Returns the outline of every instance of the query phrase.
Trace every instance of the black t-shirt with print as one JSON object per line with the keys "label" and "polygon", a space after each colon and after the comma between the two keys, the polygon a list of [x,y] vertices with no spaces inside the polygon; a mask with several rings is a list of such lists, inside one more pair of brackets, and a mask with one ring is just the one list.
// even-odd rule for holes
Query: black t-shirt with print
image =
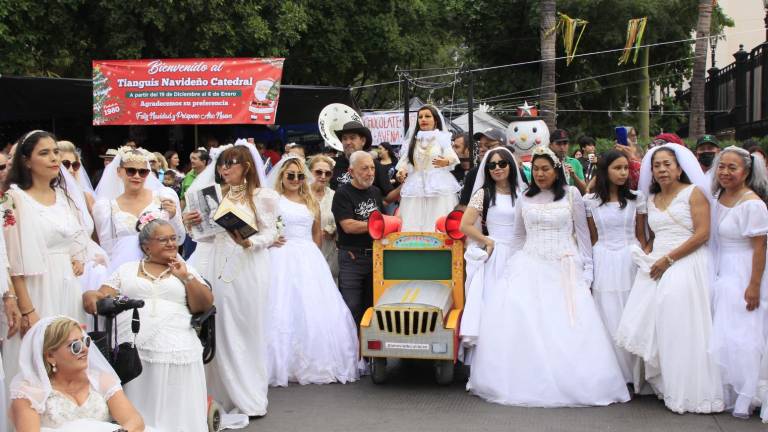
{"label": "black t-shirt with print", "polygon": [[[351,177],[349,173],[349,161],[345,155],[335,158],[336,163],[333,170],[333,174],[330,183],[331,189],[338,190],[341,185],[348,184],[351,182]],[[375,170],[374,186],[378,187],[382,195],[385,196],[391,192],[394,188],[394,187],[389,180],[389,176],[386,168],[381,165],[378,160],[374,160]]]}
{"label": "black t-shirt with print", "polygon": [[368,249],[372,247],[372,240],[368,233],[360,234],[349,234],[345,233],[341,226],[340,221],[349,219],[353,219],[359,221],[367,221],[370,214],[375,210],[382,211],[383,207],[382,196],[378,188],[372,186],[364,190],[358,189],[349,183],[340,186],[336,191],[332,203],[332,211],[337,225],[338,239],[339,246],[343,246]]}

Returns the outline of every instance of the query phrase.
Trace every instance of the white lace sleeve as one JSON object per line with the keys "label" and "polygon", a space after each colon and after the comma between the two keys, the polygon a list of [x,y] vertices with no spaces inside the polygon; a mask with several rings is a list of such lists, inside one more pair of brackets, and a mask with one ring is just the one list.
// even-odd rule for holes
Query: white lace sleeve
{"label": "white lace sleeve", "polygon": [[635,202],[636,210],[637,214],[647,214],[647,198],[645,194],[641,191],[635,191],[636,198]]}
{"label": "white lace sleeve", "polygon": [[102,286],[107,286],[113,289],[119,293],[121,292],[121,274],[120,276],[122,266],[115,270],[106,280],[102,282]]}
{"label": "white lace sleeve", "polygon": [[108,401],[117,392],[122,390],[120,382],[115,375],[107,373],[100,373],[98,378],[98,388],[95,389],[103,396],[104,400]]}
{"label": "white lace sleeve", "polygon": [[261,250],[269,247],[274,243],[278,236],[277,225],[277,216],[279,196],[276,192],[270,189],[261,188],[254,197],[254,202],[257,212],[256,214],[259,232],[250,237],[251,246],[250,250]]}
{"label": "white lace sleeve", "polygon": [[737,217],[740,231],[744,237],[757,237],[768,233],[768,211],[764,202],[760,200],[748,200],[739,205],[734,211],[738,211]]}
{"label": "white lace sleeve", "polygon": [[593,271],[592,248],[591,239],[588,226],[586,219],[586,207],[581,195],[577,188],[569,185],[568,190],[572,205],[573,222],[576,240],[583,266],[583,278],[589,286],[593,280]]}
{"label": "white lace sleeve", "polygon": [[441,146],[441,150],[443,157],[449,160],[449,165],[443,169],[450,171],[453,170],[456,165],[460,162],[459,158],[452,146],[449,133],[445,132],[440,134],[439,142]]}
{"label": "white lace sleeve", "polygon": [[513,252],[522,249],[526,240],[526,234],[523,212],[523,208],[525,207],[527,198],[523,195],[515,202],[515,215],[514,222],[515,220],[511,244],[511,248]]}
{"label": "white lace sleeve", "polygon": [[473,208],[479,212],[483,212],[484,196],[484,189],[480,189],[473,194],[467,206]]}
{"label": "white lace sleeve", "polygon": [[111,200],[101,199],[96,201],[93,207],[93,217],[98,238],[100,246],[111,256],[115,240],[114,236],[115,232],[112,223],[111,204]]}

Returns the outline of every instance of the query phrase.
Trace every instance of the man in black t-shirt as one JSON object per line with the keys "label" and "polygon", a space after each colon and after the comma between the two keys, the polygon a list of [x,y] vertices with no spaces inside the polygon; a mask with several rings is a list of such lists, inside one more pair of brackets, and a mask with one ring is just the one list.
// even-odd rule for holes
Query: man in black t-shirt
{"label": "man in black t-shirt", "polygon": [[[344,124],[343,128],[335,132],[343,144],[343,154],[335,158],[335,164],[330,184],[331,189],[337,190],[341,185],[348,184],[351,180],[349,172],[350,164],[349,159],[352,153],[360,150],[367,152],[371,149],[372,137],[370,130],[358,122],[352,121]],[[399,193],[399,189],[395,189],[391,183],[387,170],[377,161],[374,161],[374,166],[375,172],[373,184],[379,189],[385,201],[389,203],[396,201]]]}
{"label": "man in black t-shirt", "polygon": [[350,156],[350,182],[342,185],[337,189],[332,202],[332,212],[336,220],[338,236],[338,253],[339,271],[338,282],[340,291],[358,326],[366,309],[372,305],[372,281],[373,273],[372,250],[372,240],[368,233],[368,219],[373,210],[383,210],[382,196],[378,188],[373,186],[375,175],[374,159],[366,151],[355,151]]}

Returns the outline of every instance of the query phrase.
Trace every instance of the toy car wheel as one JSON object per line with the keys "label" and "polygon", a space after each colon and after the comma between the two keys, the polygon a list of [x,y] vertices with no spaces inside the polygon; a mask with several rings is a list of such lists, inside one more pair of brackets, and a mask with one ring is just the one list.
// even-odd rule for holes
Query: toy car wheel
{"label": "toy car wheel", "polygon": [[371,370],[370,369],[371,374],[370,375],[373,383],[378,384],[383,384],[386,380],[387,376],[386,365],[386,358],[375,358],[371,358],[370,366]]}
{"label": "toy car wheel", "polygon": [[435,376],[436,382],[440,385],[448,385],[453,382],[454,372],[454,362],[451,360],[439,360],[434,363],[435,372]]}
{"label": "toy car wheel", "polygon": [[221,412],[220,407],[216,401],[211,399],[208,405],[207,423],[209,432],[218,432],[220,428],[221,418]]}

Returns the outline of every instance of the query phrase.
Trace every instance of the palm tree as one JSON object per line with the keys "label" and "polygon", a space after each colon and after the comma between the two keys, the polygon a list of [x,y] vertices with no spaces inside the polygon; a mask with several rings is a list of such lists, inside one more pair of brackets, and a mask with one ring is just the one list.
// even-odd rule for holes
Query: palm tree
{"label": "palm tree", "polygon": [[540,33],[541,69],[542,73],[541,78],[541,96],[540,105],[543,118],[548,127],[552,130],[556,127],[556,120],[555,113],[557,105],[555,87],[556,80],[555,69],[556,43],[556,34],[555,30],[556,20],[556,0],[541,0],[539,8],[540,18]]}
{"label": "palm tree", "polygon": [[691,97],[690,106],[689,137],[695,139],[706,133],[705,118],[705,86],[706,80],[705,75],[708,38],[711,26],[713,7],[713,0],[699,0],[699,14],[696,34],[695,57],[690,91]]}

